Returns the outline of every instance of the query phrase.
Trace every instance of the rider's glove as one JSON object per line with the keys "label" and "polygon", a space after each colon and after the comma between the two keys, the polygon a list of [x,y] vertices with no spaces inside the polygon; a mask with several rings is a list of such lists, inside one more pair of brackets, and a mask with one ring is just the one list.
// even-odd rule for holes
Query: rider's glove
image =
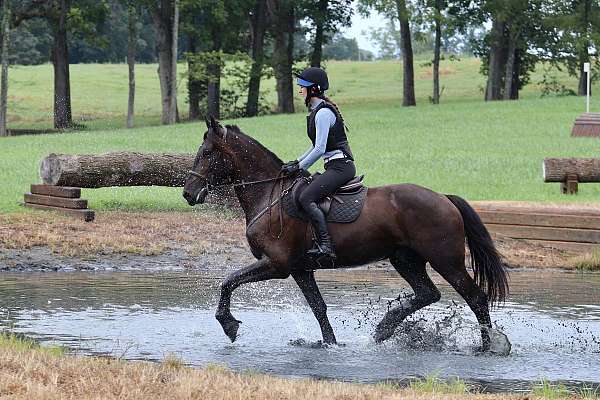
{"label": "rider's glove", "polygon": [[281,172],[285,175],[291,175],[296,173],[300,170],[299,166],[299,162],[298,160],[294,160],[286,163],[281,167]]}

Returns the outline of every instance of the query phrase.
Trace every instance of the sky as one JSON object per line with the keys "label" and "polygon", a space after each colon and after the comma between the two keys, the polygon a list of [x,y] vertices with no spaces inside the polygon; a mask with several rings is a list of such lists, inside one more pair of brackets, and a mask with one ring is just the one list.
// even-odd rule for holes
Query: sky
{"label": "sky", "polygon": [[[343,35],[348,38],[356,38],[359,48],[371,51],[375,54],[377,54],[377,48],[369,41],[367,32],[372,28],[380,27],[384,25],[385,21],[384,17],[375,11],[373,11],[369,17],[363,17],[356,13],[356,7],[352,20],[352,26],[342,30]],[[362,34],[364,30],[365,34]]]}

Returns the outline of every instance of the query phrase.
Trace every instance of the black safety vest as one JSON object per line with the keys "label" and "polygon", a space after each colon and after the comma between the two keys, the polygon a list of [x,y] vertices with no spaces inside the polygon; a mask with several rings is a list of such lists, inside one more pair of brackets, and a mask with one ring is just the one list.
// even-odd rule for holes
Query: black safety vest
{"label": "black safety vest", "polygon": [[331,104],[325,101],[323,101],[314,109],[311,112],[307,117],[307,134],[314,148],[316,136],[316,127],[315,118],[318,111],[323,108],[328,108],[333,112],[336,117],[336,121],[334,125],[330,127],[326,145],[326,153],[335,150],[341,150],[346,157],[354,160],[348,141],[344,124],[335,107]]}

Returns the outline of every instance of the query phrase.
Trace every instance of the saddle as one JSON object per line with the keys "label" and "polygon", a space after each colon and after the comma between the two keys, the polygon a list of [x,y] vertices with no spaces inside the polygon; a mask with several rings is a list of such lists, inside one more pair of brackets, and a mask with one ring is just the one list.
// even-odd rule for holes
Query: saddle
{"label": "saddle", "polygon": [[[367,193],[367,187],[363,185],[364,174],[353,178],[337,190],[333,195],[323,198],[318,204],[320,208],[324,213],[328,222],[341,223],[350,223],[356,220],[361,213]],[[300,177],[295,180],[292,188],[282,199],[283,210],[290,216],[304,221],[308,220],[298,200],[301,193],[318,173],[310,177]]]}

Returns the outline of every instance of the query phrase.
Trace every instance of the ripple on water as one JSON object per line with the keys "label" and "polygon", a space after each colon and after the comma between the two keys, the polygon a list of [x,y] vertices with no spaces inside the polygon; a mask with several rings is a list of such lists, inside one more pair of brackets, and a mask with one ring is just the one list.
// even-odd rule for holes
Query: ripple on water
{"label": "ripple on water", "polygon": [[574,385],[600,381],[600,275],[584,275],[556,272],[523,271],[511,273],[511,296],[504,306],[491,311],[496,330],[491,331],[493,343],[502,354],[509,345],[501,339],[504,332],[512,343],[512,353],[508,357],[482,356],[476,351],[481,346],[479,328],[473,315],[456,293],[434,275],[443,295],[442,301],[423,310],[406,320],[388,342],[376,346],[372,338],[374,328],[386,311],[407,287],[395,272],[382,270],[320,271],[317,279],[328,305],[329,316],[341,346],[320,345],[320,328],[292,280],[256,284],[241,288],[233,296],[233,314],[242,321],[239,340],[231,344],[213,317],[223,271],[209,270],[200,271],[172,271],[157,273],[110,273],[4,274],[0,284],[2,296],[1,323],[50,342],[64,344],[84,353],[110,353],[132,359],[161,360],[167,352],[177,354],[193,365],[224,363],[238,370],[253,369],[286,376],[317,377],[370,382],[436,374],[442,378],[455,376],[490,387],[519,390],[544,378],[569,382]]}

